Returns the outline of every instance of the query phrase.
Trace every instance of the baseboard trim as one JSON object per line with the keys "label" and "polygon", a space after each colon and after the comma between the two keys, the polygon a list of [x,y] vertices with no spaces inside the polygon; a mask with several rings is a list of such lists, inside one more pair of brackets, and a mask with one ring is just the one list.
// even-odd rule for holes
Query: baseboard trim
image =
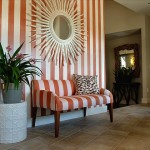
{"label": "baseboard trim", "polygon": [[150,98],[142,98],[142,99],[141,103],[145,104],[150,103]]}

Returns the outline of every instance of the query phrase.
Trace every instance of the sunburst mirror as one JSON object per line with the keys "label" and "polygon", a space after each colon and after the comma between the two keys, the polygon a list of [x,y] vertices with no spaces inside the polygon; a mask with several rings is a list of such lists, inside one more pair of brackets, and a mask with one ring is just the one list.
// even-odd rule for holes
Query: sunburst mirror
{"label": "sunburst mirror", "polygon": [[32,7],[30,17],[31,15],[31,29],[32,35],[31,33],[32,40],[30,41],[36,43],[34,47],[38,48],[40,51],[40,55],[44,56],[44,60],[53,61],[60,66],[64,65],[64,63],[75,63],[78,55],[83,53],[84,51],[84,44],[86,33],[84,27],[84,18],[82,14],[78,11],[77,6],[77,2],[73,0],[33,0],[32,4],[31,5]]}

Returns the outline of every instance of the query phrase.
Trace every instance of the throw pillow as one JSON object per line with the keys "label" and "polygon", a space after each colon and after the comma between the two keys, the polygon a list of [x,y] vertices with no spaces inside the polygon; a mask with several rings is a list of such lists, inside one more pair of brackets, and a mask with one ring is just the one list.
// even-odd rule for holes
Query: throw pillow
{"label": "throw pillow", "polygon": [[75,82],[76,90],[76,95],[92,94],[99,94],[99,89],[97,83],[97,75],[93,76],[89,76],[87,75],[85,76],[81,75],[73,74],[73,78]]}

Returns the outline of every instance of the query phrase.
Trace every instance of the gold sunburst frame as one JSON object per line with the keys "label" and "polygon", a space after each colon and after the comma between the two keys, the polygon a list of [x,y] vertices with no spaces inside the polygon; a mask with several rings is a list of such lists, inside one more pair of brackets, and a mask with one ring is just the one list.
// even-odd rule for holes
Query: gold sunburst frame
{"label": "gold sunburst frame", "polygon": [[[36,42],[35,47],[38,47],[40,51],[40,54],[44,56],[44,60],[48,59],[48,61],[54,61],[57,66],[58,63],[60,67],[61,66],[65,64],[63,63],[69,63],[71,64],[76,62],[77,58],[78,55],[83,53],[84,51],[84,44],[86,33],[84,27],[84,18],[82,14],[77,10],[77,4],[76,0],[33,0],[32,5],[31,3],[32,8],[30,16],[31,16],[31,30],[32,34],[33,32],[35,33],[31,35],[32,39],[31,42]],[[64,40],[59,38],[56,34],[54,30],[53,25],[54,19],[58,16],[62,16],[67,20],[69,24],[70,30],[71,31],[68,38]]]}

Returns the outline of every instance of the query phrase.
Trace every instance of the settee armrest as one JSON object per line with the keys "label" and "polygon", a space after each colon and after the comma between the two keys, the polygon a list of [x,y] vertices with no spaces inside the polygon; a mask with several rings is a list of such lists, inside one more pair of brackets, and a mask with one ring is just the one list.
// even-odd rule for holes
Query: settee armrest
{"label": "settee armrest", "polygon": [[103,88],[100,88],[100,94],[106,95],[110,97],[110,103],[113,103],[113,97],[112,93],[108,90]]}
{"label": "settee armrest", "polygon": [[32,99],[33,103],[32,102],[34,108],[35,107],[48,108],[52,110],[56,110],[56,105],[58,100],[57,96],[58,97],[54,92],[46,90],[34,90]]}

